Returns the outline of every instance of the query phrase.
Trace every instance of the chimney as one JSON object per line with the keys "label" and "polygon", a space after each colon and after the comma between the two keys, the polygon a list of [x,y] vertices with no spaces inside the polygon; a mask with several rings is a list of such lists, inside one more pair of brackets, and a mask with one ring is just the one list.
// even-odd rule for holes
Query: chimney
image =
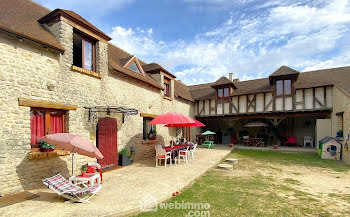
{"label": "chimney", "polygon": [[233,81],[233,73],[229,73],[229,80],[232,81]]}

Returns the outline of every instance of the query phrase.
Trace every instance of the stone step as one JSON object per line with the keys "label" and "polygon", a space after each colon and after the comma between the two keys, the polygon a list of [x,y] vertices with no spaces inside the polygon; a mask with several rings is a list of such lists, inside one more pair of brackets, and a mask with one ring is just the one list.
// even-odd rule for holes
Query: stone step
{"label": "stone step", "polygon": [[226,158],[225,161],[236,164],[238,163],[238,159],[230,158]]}
{"label": "stone step", "polygon": [[229,164],[219,164],[218,167],[219,169],[228,170],[233,170],[233,166]]}

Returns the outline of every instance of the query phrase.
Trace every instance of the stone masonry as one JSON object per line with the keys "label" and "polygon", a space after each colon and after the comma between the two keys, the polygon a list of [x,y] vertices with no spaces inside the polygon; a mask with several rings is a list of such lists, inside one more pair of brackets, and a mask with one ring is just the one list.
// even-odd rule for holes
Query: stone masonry
{"label": "stone masonry", "polygon": [[[161,96],[161,91],[144,83],[116,75],[108,71],[108,45],[100,40],[97,44],[97,72],[103,75],[101,79],[89,76],[72,70],[73,56],[73,27],[63,21],[60,21],[51,26],[45,26],[56,38],[66,50],[63,54],[27,41],[0,33],[0,87],[1,91],[0,100],[0,169],[2,173],[0,180],[3,186],[0,191],[0,195],[3,195],[42,185],[41,180],[58,172],[67,177],[71,172],[71,155],[32,160],[28,159],[30,148],[30,107],[18,106],[18,97],[79,106],[77,109],[68,112],[68,124],[69,132],[91,139],[96,144],[96,121],[88,121],[88,113],[84,107],[95,106],[123,106],[136,109],[140,112],[151,114],[160,114],[168,112],[176,112],[186,114],[193,117],[194,113],[190,102],[175,98],[171,101],[165,99]],[[118,121],[118,150],[134,146],[136,150],[134,158],[136,160],[154,156],[154,145],[168,143],[175,134],[175,129],[157,126],[157,140],[152,143],[145,143],[142,138],[143,126],[143,118],[138,115],[132,116],[127,116],[123,124],[121,115],[113,115]],[[74,162],[76,172],[82,164],[93,160],[91,158],[75,155]],[[196,134],[195,129],[191,129],[192,141]],[[107,114],[98,114],[103,118]]]}

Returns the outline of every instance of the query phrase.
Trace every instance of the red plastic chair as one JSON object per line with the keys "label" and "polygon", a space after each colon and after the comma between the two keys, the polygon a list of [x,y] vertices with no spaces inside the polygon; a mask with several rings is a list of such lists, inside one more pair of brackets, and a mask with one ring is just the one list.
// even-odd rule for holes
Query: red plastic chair
{"label": "red plastic chair", "polygon": [[296,137],[289,137],[287,141],[284,142],[284,145],[287,146],[296,146]]}

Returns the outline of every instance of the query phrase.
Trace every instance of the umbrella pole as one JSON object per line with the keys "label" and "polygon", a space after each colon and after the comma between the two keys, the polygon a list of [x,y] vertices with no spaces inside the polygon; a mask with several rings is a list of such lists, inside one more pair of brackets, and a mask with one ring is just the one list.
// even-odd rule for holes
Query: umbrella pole
{"label": "umbrella pole", "polygon": [[72,153],[72,174],[73,176],[74,165],[73,167],[74,163],[74,153]]}

